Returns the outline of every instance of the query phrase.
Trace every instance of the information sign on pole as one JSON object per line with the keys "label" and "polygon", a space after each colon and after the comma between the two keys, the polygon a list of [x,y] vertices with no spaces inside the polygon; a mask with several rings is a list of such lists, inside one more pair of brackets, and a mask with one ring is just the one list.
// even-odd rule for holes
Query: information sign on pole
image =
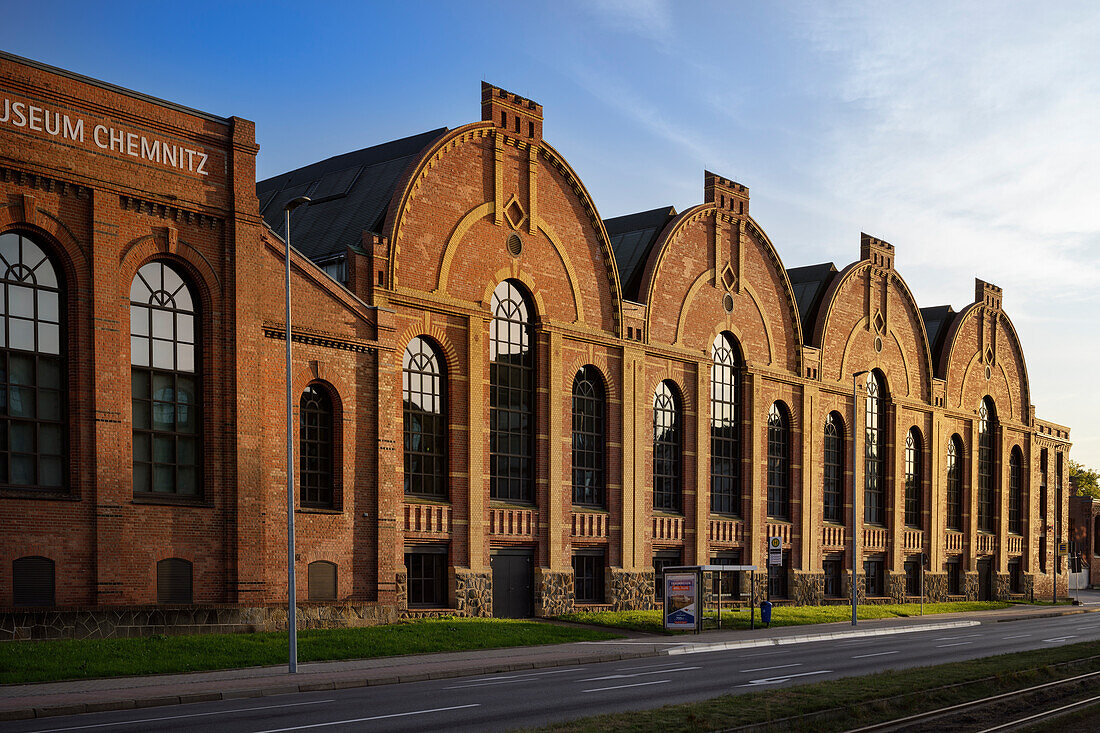
{"label": "information sign on pole", "polygon": [[701,605],[699,596],[700,590],[697,573],[664,573],[664,628],[671,630],[684,630],[696,628],[699,611]]}
{"label": "information sign on pole", "polygon": [[777,567],[782,565],[782,537],[768,537],[768,565]]}

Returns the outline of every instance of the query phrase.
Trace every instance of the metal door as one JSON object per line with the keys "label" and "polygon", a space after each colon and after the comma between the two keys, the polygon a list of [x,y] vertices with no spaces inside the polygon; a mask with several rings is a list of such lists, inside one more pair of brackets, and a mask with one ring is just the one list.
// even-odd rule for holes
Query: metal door
{"label": "metal door", "polygon": [[493,616],[500,618],[525,618],[533,615],[533,552],[528,549],[509,549],[493,550],[491,557],[493,600]]}
{"label": "metal door", "polygon": [[977,563],[978,581],[978,600],[983,601],[988,601],[992,600],[992,558],[980,558]]}

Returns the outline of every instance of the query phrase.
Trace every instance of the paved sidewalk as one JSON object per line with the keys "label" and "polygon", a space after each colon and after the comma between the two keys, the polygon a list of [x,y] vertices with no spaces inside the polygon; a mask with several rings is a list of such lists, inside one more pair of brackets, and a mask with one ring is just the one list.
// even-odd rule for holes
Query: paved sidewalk
{"label": "paved sidewalk", "polygon": [[861,620],[855,629],[848,623],[785,627],[747,631],[708,631],[700,635],[667,636],[632,633],[618,640],[355,660],[299,664],[297,675],[288,674],[285,666],[237,669],[206,672],[0,686],[0,721],[121,709],[326,690],[488,674],[518,670],[747,647],[800,643],[842,637],[909,633],[930,628],[942,628],[1100,611],[1100,608],[1017,606],[1008,609],[896,619]]}

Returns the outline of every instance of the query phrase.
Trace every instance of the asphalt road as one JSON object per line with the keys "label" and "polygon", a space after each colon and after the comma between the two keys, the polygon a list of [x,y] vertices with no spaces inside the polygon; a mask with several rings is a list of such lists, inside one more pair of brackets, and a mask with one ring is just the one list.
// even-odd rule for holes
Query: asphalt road
{"label": "asphalt road", "polygon": [[942,630],[734,650],[700,652],[636,660],[362,688],[0,723],[0,730],[16,733],[45,733],[115,731],[119,733],[217,731],[231,733],[289,733],[293,731],[480,731],[503,730],[607,712],[641,709],[887,670],[922,666],[1100,639],[1100,613],[999,623],[990,622]]}

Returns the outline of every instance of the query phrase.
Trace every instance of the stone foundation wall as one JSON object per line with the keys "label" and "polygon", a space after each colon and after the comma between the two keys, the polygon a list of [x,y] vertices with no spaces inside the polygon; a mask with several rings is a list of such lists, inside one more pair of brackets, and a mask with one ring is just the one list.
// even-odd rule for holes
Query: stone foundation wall
{"label": "stone foundation wall", "polygon": [[924,577],[924,586],[926,599],[931,602],[942,602],[947,600],[948,579],[946,573],[935,573],[926,571]]}
{"label": "stone foundation wall", "polygon": [[606,599],[614,611],[629,610],[648,610],[658,608],[654,595],[655,574],[652,570],[636,572],[614,567],[609,567],[606,572]]}
{"label": "stone foundation wall", "polygon": [[559,572],[543,568],[535,568],[534,576],[535,590],[535,616],[552,616],[572,612],[574,608],[574,576],[572,571]]}
{"label": "stone foundation wall", "polygon": [[975,572],[967,572],[964,576],[964,594],[967,600],[976,600],[978,597],[978,591],[979,585],[978,574]]}
{"label": "stone foundation wall", "polygon": [[490,572],[481,573],[472,571],[466,568],[454,568],[451,584],[455,610],[457,615],[476,617],[491,617],[493,613],[492,590],[492,576]]}
{"label": "stone foundation wall", "polygon": [[1007,573],[1003,574],[995,573],[992,591],[992,600],[1008,600],[1012,594],[1010,589],[1011,579]]}
{"label": "stone foundation wall", "polygon": [[821,605],[824,599],[825,578],[823,573],[817,573],[793,571],[789,577],[791,598],[796,605]]}
{"label": "stone foundation wall", "polygon": [[[0,611],[0,640],[114,638],[172,635],[261,632],[286,630],[288,612],[286,606],[238,606],[226,604],[176,607],[148,606]],[[297,624],[299,629],[363,627],[397,622],[400,614],[398,606],[361,602],[326,604],[300,604],[297,608]]]}
{"label": "stone foundation wall", "polygon": [[907,600],[906,585],[906,576],[904,572],[900,573],[891,572],[887,574],[887,593],[892,603],[905,603]]}
{"label": "stone foundation wall", "polygon": [[399,609],[408,609],[408,604],[407,600],[408,596],[408,579],[407,569],[401,564],[395,576],[395,584],[396,604]]}

